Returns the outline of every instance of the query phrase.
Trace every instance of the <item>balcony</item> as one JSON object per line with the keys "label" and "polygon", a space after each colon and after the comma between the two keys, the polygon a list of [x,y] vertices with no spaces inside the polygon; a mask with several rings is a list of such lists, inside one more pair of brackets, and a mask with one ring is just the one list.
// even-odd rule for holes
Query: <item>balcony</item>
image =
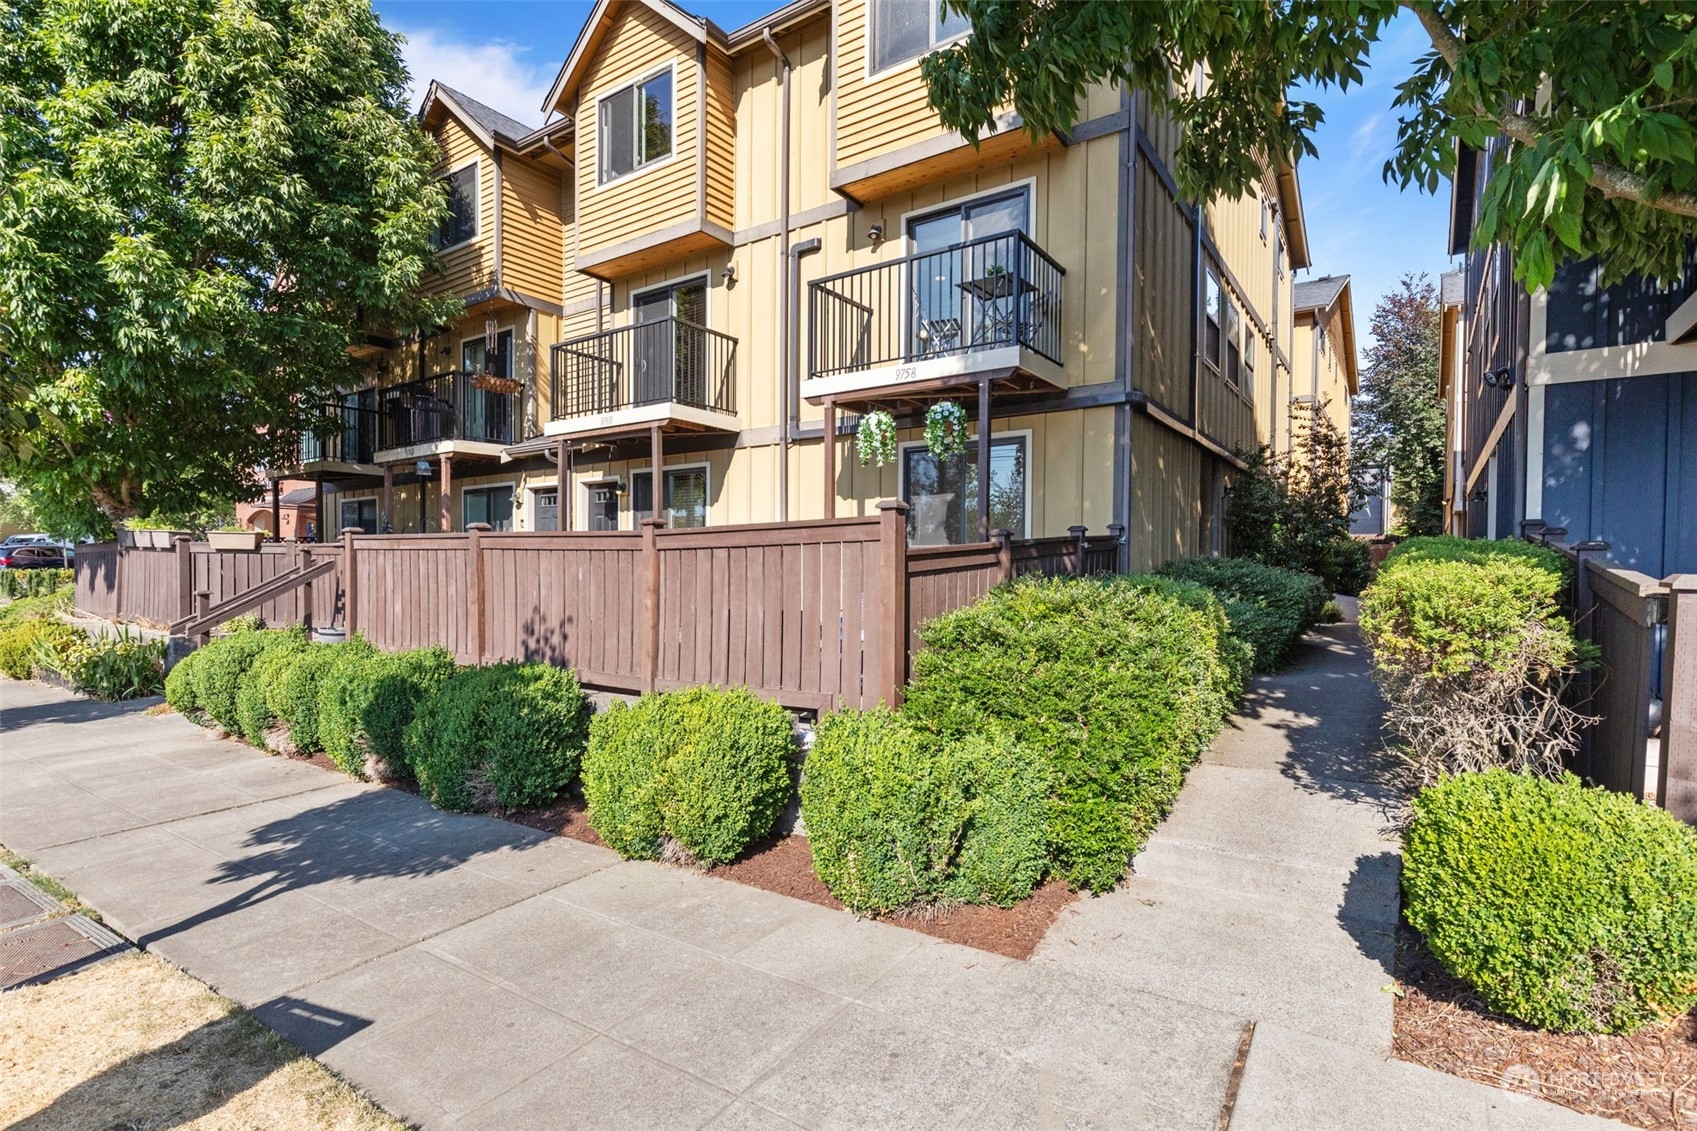
{"label": "balcony", "polygon": [[374,460],[378,431],[378,416],[375,406],[375,389],[365,389],[323,406],[320,426],[301,431],[293,460],[282,470],[287,477],[313,479],[353,477],[380,474]]}
{"label": "balcony", "polygon": [[1023,233],[1010,231],[824,278],[810,284],[811,355],[807,378],[801,383],[802,396],[815,404],[826,401],[871,406],[946,396],[952,389],[986,380],[1004,388],[1025,392],[1062,388],[1062,306],[1065,269]]}
{"label": "balcony", "polygon": [[520,395],[501,386],[511,383],[482,374],[455,371],[375,390],[378,432],[376,463],[391,463],[443,454],[500,455],[504,447],[515,442]]}
{"label": "balcony", "polygon": [[556,345],[552,350],[552,419],[543,431],[550,436],[579,437],[633,434],[658,426],[669,431],[734,431],[737,427],[735,392],[736,339],[687,320],[671,317],[612,329]]}

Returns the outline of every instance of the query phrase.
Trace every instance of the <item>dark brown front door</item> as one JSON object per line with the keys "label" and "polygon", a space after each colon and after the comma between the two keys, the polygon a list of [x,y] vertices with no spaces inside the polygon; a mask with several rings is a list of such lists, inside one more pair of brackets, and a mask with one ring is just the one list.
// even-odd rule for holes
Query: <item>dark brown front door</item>
{"label": "dark brown front door", "polygon": [[589,531],[613,531],[618,529],[618,496],[615,486],[611,484],[596,484],[588,487],[589,499]]}

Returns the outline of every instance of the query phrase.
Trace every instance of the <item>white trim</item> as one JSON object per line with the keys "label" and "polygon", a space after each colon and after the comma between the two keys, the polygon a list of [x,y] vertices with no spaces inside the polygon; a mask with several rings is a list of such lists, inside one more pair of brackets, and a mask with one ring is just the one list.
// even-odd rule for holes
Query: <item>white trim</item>
{"label": "white trim", "polygon": [[1545,402],[1547,387],[1541,385],[1528,388],[1528,402],[1524,513],[1523,518],[1527,520],[1541,519],[1544,452]]}
{"label": "white trim", "polygon": [[[1578,382],[1664,375],[1697,371],[1697,343],[1640,342],[1617,346],[1551,352],[1547,351],[1548,293],[1541,289],[1531,299],[1527,384],[1531,387]],[[1680,310],[1690,305],[1690,299]]]}
{"label": "white trim", "polygon": [[[1036,457],[1034,449],[1034,430],[1028,428],[1003,431],[991,431],[992,446],[998,440],[1022,438],[1024,442],[1026,468],[1022,508],[1024,525],[1022,531],[1014,531],[1014,538],[1023,539],[1031,537],[1032,519],[1032,494]],[[907,467],[905,457],[908,450],[927,447],[925,440],[899,441],[897,448],[898,498],[905,500],[907,492]],[[979,438],[975,430],[966,441],[967,448],[975,450]]]}
{"label": "white trim", "polygon": [[1681,340],[1697,331],[1697,293],[1692,293],[1669,316],[1665,324],[1664,335],[1665,341],[1671,344],[1685,344]]}
{"label": "white trim", "polygon": [[475,243],[482,236],[481,219],[481,207],[483,183],[481,166],[483,157],[479,156],[451,168],[438,175],[436,179],[445,181],[469,167],[476,167],[476,196],[472,218],[473,222],[471,235],[461,241],[435,249],[435,254],[440,255]]}
{"label": "white trim", "polygon": [[[712,470],[710,462],[694,462],[663,465],[663,471],[668,475],[675,472],[699,469],[704,470],[706,488],[704,494],[704,527],[712,526]],[[640,474],[653,474],[653,463],[640,466],[630,465],[627,471],[629,478],[627,497],[631,504],[621,509],[621,523],[626,512],[632,516],[632,528],[635,529],[634,490],[634,480]],[[655,517],[664,509],[664,483],[663,478],[654,488]]]}
{"label": "white trim", "polygon": [[[554,112],[572,76],[583,61],[593,30],[604,16],[612,0],[599,0],[581,29],[580,33],[549,91],[547,99],[540,110],[546,114]],[[705,43],[708,37],[704,25],[689,18],[669,4],[644,0],[645,6],[700,43]]]}
{"label": "white trim", "polygon": [[486,456],[497,459],[503,455],[506,445],[488,442],[457,440],[440,440],[415,444],[400,448],[382,450],[374,453],[373,463],[379,465],[414,461],[443,454],[456,455],[462,454]]}
{"label": "white trim", "polygon": [[[664,166],[677,158],[679,150],[677,115],[678,99],[676,62],[675,58],[665,64],[597,94],[593,99],[590,118],[591,126],[595,131],[595,167],[592,171],[595,190],[607,189],[624,183],[641,174]],[[605,155],[604,139],[601,130],[601,105],[605,100],[630,88],[638,87],[659,77],[663,72],[670,75],[670,149],[666,156],[637,165],[630,171],[602,181]],[[697,129],[698,135],[703,124],[698,122]]]}
{"label": "white trim", "polygon": [[704,410],[672,401],[662,401],[599,414],[550,421],[544,425],[543,434],[550,437],[571,436],[587,432],[649,424],[669,420],[685,421],[706,428],[722,431],[736,431],[738,417],[733,413]]}
{"label": "white trim", "polygon": [[863,82],[867,84],[887,79],[906,69],[917,70],[922,59],[933,52],[952,45],[970,37],[971,29],[944,40],[934,40],[938,15],[937,5],[931,3],[929,15],[932,22],[928,29],[927,38],[930,45],[922,49],[914,55],[889,64],[878,70],[873,70],[874,47],[876,31],[874,26],[875,22],[874,0],[865,0],[863,68]]}
{"label": "white trim", "polygon": [[[460,521],[460,529],[464,531],[468,523],[465,508],[467,494],[496,490],[506,486],[511,494],[516,494],[520,488],[520,480],[506,480],[489,483],[475,483],[455,484],[453,490],[459,497]],[[518,506],[513,506],[513,513],[516,517],[522,513]],[[523,529],[516,525],[513,529]]]}
{"label": "white trim", "polygon": [[1485,537],[1490,540],[1497,540],[1498,510],[1498,476],[1499,460],[1494,449],[1487,462],[1486,488],[1487,494],[1486,505],[1487,509]]}

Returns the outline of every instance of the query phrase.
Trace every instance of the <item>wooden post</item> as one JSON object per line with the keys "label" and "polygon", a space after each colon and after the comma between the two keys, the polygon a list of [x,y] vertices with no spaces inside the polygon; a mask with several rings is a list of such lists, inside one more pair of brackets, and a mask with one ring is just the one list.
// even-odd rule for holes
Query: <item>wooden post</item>
{"label": "wooden post", "polygon": [[1126,528],[1124,524],[1116,523],[1110,523],[1108,527],[1109,534],[1116,548],[1114,570],[1116,572],[1125,572],[1127,565],[1126,539],[1125,538]]}
{"label": "wooden post", "polygon": [[660,519],[662,525],[669,525],[668,519],[660,517],[666,513],[665,500],[664,448],[663,433],[660,425],[656,422],[650,428],[651,446],[651,502],[653,507],[652,516]]}
{"label": "wooden post", "polygon": [[644,581],[644,593],[642,606],[641,665],[642,691],[655,690],[658,670],[659,620],[661,588],[660,559],[656,534],[664,525],[664,521],[652,516],[641,523]]}
{"label": "wooden post", "polygon": [[989,531],[990,453],[991,443],[991,412],[990,379],[988,375],[980,376],[978,390],[978,429],[977,508],[978,516],[977,535],[979,543],[988,541]]}
{"label": "wooden post", "polygon": [[[300,614],[299,621],[310,635],[313,627],[314,601],[311,582],[298,587],[298,605]],[[312,552],[307,543],[297,543],[297,568],[304,572],[312,567]]]}
{"label": "wooden post", "polygon": [[379,533],[391,533],[393,529],[394,501],[394,478],[392,465],[385,465],[382,495],[382,514],[379,524]]}
{"label": "wooden post", "polygon": [[1077,577],[1083,576],[1085,572],[1085,560],[1087,527],[1080,525],[1074,525],[1068,527],[1068,532],[1073,541],[1073,547],[1072,576]]}
{"label": "wooden post", "polygon": [[480,536],[493,528],[489,523],[475,522],[467,525],[468,541],[468,621],[470,648],[473,664],[480,665],[485,662],[486,640],[485,631],[486,583]]}
{"label": "wooden post", "polygon": [[1658,800],[1662,807],[1688,824],[1697,824],[1697,573],[1668,577],[1667,639],[1663,685],[1663,722],[1659,755]]}
{"label": "wooden post", "polygon": [[570,464],[567,441],[562,439],[557,442],[555,459],[557,472],[557,489],[556,500],[557,530],[573,530],[573,520],[571,503]]}
{"label": "wooden post", "polygon": [[828,520],[836,518],[836,485],[837,425],[834,399],[826,398],[823,409],[824,504],[822,514]]}
{"label": "wooden post", "polygon": [[343,550],[341,568],[343,572],[344,608],[344,629],[347,639],[352,639],[358,630],[357,603],[356,535],[362,532],[356,527],[344,527],[342,533]]}
{"label": "wooden post", "polygon": [[445,533],[452,532],[452,455],[445,453],[441,456],[439,512],[440,516],[440,532]]}
{"label": "wooden post", "polygon": [[990,533],[991,540],[997,545],[998,575],[998,584],[1006,584],[1014,579],[1012,556],[1012,532],[1004,528],[998,528]]}
{"label": "wooden post", "polygon": [[312,534],[313,539],[320,542],[326,541],[326,527],[323,511],[323,479],[314,479],[314,528]]}
{"label": "wooden post", "polygon": [[878,688],[879,696],[891,708],[899,707],[903,699],[909,648],[907,566],[907,503],[899,500],[886,500],[877,504],[880,514],[881,602],[887,626],[886,652]]}
{"label": "wooden post", "polygon": [[273,541],[281,542],[281,532],[280,479],[275,478],[271,479],[271,506],[272,528],[271,533]]}
{"label": "wooden post", "polygon": [[197,620],[201,622],[201,628],[193,635],[193,643],[198,647],[205,645],[210,637],[210,627],[203,622],[210,610],[211,604],[211,593],[207,590],[200,590],[195,593],[195,607],[194,614]]}
{"label": "wooden post", "polygon": [[192,614],[194,592],[192,547],[191,540],[187,537],[176,537],[173,542],[173,548],[176,555],[178,590],[178,607],[180,619],[186,619]]}
{"label": "wooden post", "polygon": [[130,556],[138,551],[133,547],[127,547],[120,544],[115,550],[114,559],[116,571],[113,586],[113,621],[120,621],[124,620],[124,583]]}

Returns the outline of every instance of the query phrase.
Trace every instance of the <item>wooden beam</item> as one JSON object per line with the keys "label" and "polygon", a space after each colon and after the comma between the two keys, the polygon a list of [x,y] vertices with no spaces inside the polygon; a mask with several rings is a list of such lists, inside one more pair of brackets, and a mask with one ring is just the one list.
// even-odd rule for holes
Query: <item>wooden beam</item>
{"label": "wooden beam", "polygon": [[835,403],[833,399],[827,398],[824,404],[823,416],[824,464],[823,517],[829,520],[836,518],[836,479],[837,429]]}
{"label": "wooden beam", "polygon": [[665,511],[664,492],[664,449],[663,432],[660,424],[654,423],[650,429],[651,461],[651,492],[652,516],[661,520],[661,526],[670,524],[668,519],[661,517]]}
{"label": "wooden beam", "polygon": [[439,513],[439,528],[442,533],[452,532],[452,455],[445,453],[441,456]]}
{"label": "wooden beam", "polygon": [[986,374],[980,377],[978,388],[977,503],[977,541],[981,543],[989,541],[989,506],[991,427],[991,377]]}
{"label": "wooden beam", "polygon": [[382,516],[379,523],[379,533],[393,532],[393,465],[385,465],[382,495]]}
{"label": "wooden beam", "polygon": [[273,541],[281,542],[281,534],[280,479],[275,478],[271,479],[271,510],[272,524],[271,535]]}

